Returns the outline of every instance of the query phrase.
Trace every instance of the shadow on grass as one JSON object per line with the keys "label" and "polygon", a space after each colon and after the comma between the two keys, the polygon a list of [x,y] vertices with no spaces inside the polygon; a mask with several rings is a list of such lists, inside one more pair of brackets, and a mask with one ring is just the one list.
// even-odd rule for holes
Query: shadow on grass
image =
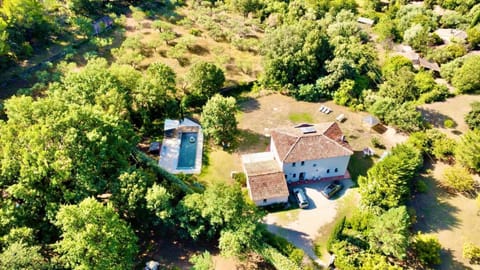
{"label": "shadow on grass", "polygon": [[450,194],[438,187],[436,181],[430,176],[428,175],[421,178],[428,186],[428,192],[421,194],[416,194],[412,199],[411,203],[416,212],[417,218],[416,224],[414,225],[415,229],[423,232],[430,233],[437,232],[441,230],[448,230],[460,225],[458,218],[453,215],[460,210],[456,207],[445,201],[444,199],[455,195]]}
{"label": "shadow on grass", "polygon": [[438,128],[445,128],[445,120],[450,120],[454,123],[452,127],[456,127],[457,123],[452,119],[448,116],[443,114],[438,111],[430,109],[422,108],[418,108],[419,111],[422,115],[424,119],[435,127]]}
{"label": "shadow on grass", "polygon": [[435,269],[444,270],[467,270],[474,269],[470,267],[461,262],[455,260],[451,250],[442,250],[441,253],[441,257],[442,263]]}
{"label": "shadow on grass", "polygon": [[262,152],[267,151],[268,146],[270,139],[263,135],[249,129],[239,129],[237,135],[235,144],[231,151],[237,151],[241,153],[249,153]]}
{"label": "shadow on grass", "polygon": [[239,104],[239,108],[241,112],[247,113],[252,112],[259,109],[260,108],[260,104],[257,99],[253,98],[244,98],[244,100]]}
{"label": "shadow on grass", "polygon": [[357,183],[358,178],[360,175],[365,176],[367,173],[368,169],[372,167],[374,164],[374,162],[371,156],[365,156],[364,158],[363,151],[354,151],[354,155],[351,156],[350,161],[348,166],[348,170],[351,176],[354,183]]}

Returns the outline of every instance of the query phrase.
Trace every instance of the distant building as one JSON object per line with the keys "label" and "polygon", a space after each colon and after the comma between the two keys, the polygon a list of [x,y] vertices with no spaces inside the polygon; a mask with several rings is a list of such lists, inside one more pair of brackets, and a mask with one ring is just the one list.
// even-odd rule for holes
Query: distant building
{"label": "distant building", "polygon": [[374,20],[367,18],[363,17],[359,17],[357,20],[357,22],[368,25],[369,26],[373,26],[375,22]]}

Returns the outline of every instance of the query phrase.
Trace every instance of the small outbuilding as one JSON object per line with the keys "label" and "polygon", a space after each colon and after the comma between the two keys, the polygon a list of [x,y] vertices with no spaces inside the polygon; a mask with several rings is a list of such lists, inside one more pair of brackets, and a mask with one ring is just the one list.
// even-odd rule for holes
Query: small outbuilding
{"label": "small outbuilding", "polygon": [[367,18],[363,17],[359,17],[357,20],[358,23],[364,24],[369,26],[373,26],[375,22],[374,20]]}
{"label": "small outbuilding", "polygon": [[362,120],[362,124],[364,127],[369,129],[370,131],[373,130],[380,133],[385,129],[382,124],[377,118],[371,115],[367,115],[369,116],[365,116]]}

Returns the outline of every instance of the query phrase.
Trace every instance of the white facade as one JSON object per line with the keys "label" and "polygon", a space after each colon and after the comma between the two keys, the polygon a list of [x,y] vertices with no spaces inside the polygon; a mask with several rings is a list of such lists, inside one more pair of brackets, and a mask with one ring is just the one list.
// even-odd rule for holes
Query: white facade
{"label": "white facade", "polygon": [[301,180],[310,180],[337,176],[341,176],[345,175],[350,157],[351,156],[341,156],[339,157],[335,157],[316,160],[310,160],[300,161],[292,163],[283,163],[282,166],[287,182],[293,182]]}
{"label": "white facade", "polygon": [[284,173],[287,182],[293,182],[301,180],[310,180],[345,175],[349,161],[351,155],[313,160],[299,160],[298,162],[290,163],[283,163],[280,158],[273,139],[271,139],[270,145],[274,158],[282,169]]}
{"label": "white facade", "polygon": [[[264,206],[274,204],[283,203],[287,203],[288,201],[288,196],[283,196],[285,197],[280,197],[272,198],[261,200],[255,200],[254,202],[256,206]],[[250,197],[251,199],[251,194]]]}

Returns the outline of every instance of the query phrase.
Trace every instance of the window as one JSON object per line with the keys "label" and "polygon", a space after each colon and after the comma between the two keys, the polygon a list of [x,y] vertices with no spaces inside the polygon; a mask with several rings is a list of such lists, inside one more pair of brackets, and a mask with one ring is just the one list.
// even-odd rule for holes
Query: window
{"label": "window", "polygon": [[297,177],[296,176],[295,172],[293,175],[293,178]]}
{"label": "window", "polygon": [[325,172],[330,173],[330,169],[326,169],[328,170]]}
{"label": "window", "polygon": [[335,168],[334,172],[338,172],[338,168]]}
{"label": "window", "polygon": [[316,167],[317,165],[318,164],[313,164],[313,167]]}
{"label": "window", "polygon": [[292,164],[292,167],[295,167],[296,165],[296,163],[294,161]]}
{"label": "window", "polygon": [[304,166],[305,162],[303,161],[301,161],[301,166]]}
{"label": "window", "polygon": [[263,199],[263,203],[266,203],[267,201],[267,199]]}

